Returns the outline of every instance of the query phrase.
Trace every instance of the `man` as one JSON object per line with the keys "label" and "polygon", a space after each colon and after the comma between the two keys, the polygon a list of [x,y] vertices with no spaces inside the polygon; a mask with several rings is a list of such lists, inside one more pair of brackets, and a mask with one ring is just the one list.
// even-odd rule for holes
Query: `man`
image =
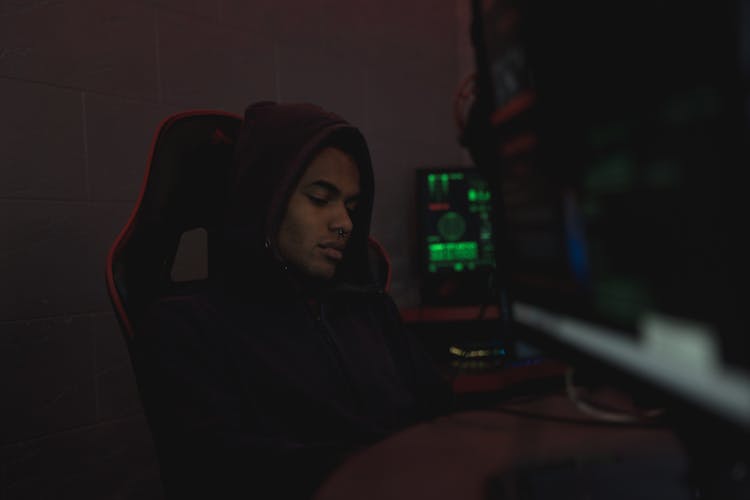
{"label": "man", "polygon": [[366,142],[359,131],[339,117],[312,105],[262,102],[247,107],[228,182],[228,197],[219,234],[212,235],[211,272],[218,271],[205,291],[186,297],[167,297],[152,306],[137,357],[144,405],[158,452],[165,491],[170,498],[309,498],[328,474],[350,454],[408,426],[449,410],[450,394],[428,358],[401,325],[395,304],[374,282],[368,265],[367,244],[374,193],[372,168]]}

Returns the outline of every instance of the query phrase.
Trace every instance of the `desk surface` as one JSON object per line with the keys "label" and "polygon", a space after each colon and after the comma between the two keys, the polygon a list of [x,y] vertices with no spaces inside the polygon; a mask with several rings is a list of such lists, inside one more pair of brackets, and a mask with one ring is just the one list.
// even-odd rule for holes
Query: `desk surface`
{"label": "desk surface", "polygon": [[401,310],[401,316],[405,323],[432,322],[450,322],[492,320],[496,320],[500,317],[499,308],[495,305],[489,305],[483,308],[477,305],[475,306],[456,306],[452,307],[438,306],[424,306],[412,308],[406,308]]}
{"label": "desk surface", "polygon": [[[642,457],[658,464],[655,478],[673,488],[685,475],[686,457],[679,443],[671,431],[661,428],[603,425],[577,411],[573,403],[561,395],[552,395],[513,404],[507,403],[497,408],[504,410],[461,412],[421,424],[397,434],[350,458],[323,484],[316,498],[320,500],[353,499],[484,499],[515,498],[488,493],[489,481],[525,464],[550,464],[566,462],[629,457]],[[667,498],[683,498],[679,495]]]}

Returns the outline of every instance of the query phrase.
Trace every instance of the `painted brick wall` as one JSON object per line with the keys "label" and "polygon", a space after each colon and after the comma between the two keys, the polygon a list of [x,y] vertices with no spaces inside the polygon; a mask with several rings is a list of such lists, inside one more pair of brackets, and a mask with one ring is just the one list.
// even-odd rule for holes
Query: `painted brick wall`
{"label": "painted brick wall", "polygon": [[106,252],[129,215],[137,196],[152,135],[163,116],[186,109],[213,108],[241,113],[248,102],[265,99],[315,102],[342,115],[363,129],[371,146],[378,182],[373,231],[390,252],[394,265],[393,295],[402,306],[418,302],[413,252],[413,169],[426,164],[465,163],[466,158],[456,143],[451,114],[451,95],[467,67],[466,9],[462,0],[318,0],[0,0],[0,402],[0,498],[150,499],[162,497],[151,441],[136,393],[128,358],[106,295],[103,273]]}

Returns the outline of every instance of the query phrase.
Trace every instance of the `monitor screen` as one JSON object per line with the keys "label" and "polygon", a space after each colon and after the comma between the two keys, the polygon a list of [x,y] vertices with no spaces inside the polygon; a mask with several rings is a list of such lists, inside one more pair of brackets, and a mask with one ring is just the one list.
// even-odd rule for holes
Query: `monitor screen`
{"label": "monitor screen", "polygon": [[427,304],[480,304],[489,300],[491,293],[490,279],[495,263],[493,233],[491,215],[491,194],[488,183],[476,168],[460,167],[435,167],[417,169],[417,203],[419,230],[418,235],[420,277],[422,285],[422,303]]}
{"label": "monitor screen", "polygon": [[494,0],[474,3],[478,93],[471,126],[464,141],[491,184],[504,216],[495,223],[504,250],[498,261],[511,302],[507,312],[515,329],[597,360],[750,429],[750,347],[742,293],[747,281],[747,245],[741,229],[750,207],[744,194],[748,156],[748,22],[739,2],[571,2]]}

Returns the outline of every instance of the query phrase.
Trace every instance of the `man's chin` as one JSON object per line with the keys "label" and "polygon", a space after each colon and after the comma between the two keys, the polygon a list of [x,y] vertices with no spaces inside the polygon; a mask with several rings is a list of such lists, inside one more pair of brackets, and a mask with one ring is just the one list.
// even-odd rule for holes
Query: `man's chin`
{"label": "man's chin", "polygon": [[335,264],[327,262],[323,262],[313,268],[309,269],[308,275],[313,278],[324,281],[328,281],[332,279],[335,275],[337,266]]}

